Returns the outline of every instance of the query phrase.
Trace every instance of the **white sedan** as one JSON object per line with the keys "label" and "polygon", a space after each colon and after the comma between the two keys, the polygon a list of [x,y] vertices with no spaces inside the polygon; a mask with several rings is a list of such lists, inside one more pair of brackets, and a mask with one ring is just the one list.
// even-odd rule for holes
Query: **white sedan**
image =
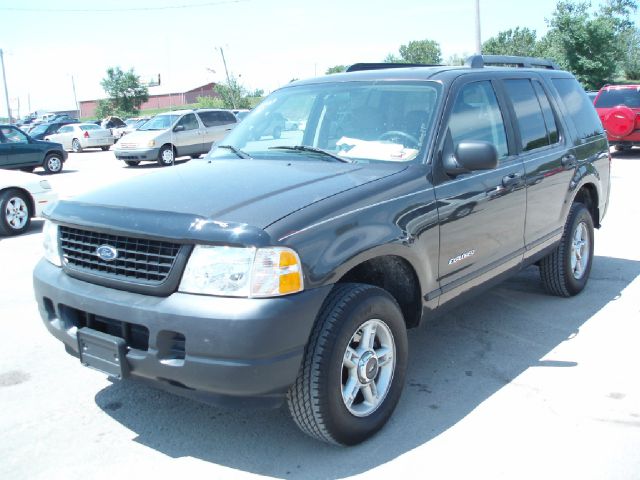
{"label": "white sedan", "polygon": [[101,127],[92,123],[79,123],[66,125],[62,127],[54,134],[45,137],[46,140],[62,144],[64,149],[78,153],[87,148],[100,148],[107,151],[114,142],[114,138],[110,130]]}
{"label": "white sedan", "polygon": [[40,217],[44,207],[56,201],[58,197],[47,180],[34,174],[11,170],[0,170],[0,235],[17,235],[25,232],[29,228],[31,217]]}

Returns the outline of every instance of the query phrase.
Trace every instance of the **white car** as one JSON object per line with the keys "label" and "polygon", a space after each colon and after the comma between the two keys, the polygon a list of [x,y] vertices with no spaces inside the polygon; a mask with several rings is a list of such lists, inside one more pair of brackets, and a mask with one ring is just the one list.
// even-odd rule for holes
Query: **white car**
{"label": "white car", "polygon": [[114,138],[110,130],[101,127],[92,123],[78,123],[63,126],[54,134],[46,136],[45,140],[51,141],[62,144],[64,149],[78,153],[87,148],[100,148],[106,151],[114,144]]}
{"label": "white car", "polygon": [[10,170],[0,170],[0,235],[17,235],[26,231],[30,225],[31,218],[41,216],[43,208],[57,200],[57,195],[52,189],[48,181],[34,174]]}

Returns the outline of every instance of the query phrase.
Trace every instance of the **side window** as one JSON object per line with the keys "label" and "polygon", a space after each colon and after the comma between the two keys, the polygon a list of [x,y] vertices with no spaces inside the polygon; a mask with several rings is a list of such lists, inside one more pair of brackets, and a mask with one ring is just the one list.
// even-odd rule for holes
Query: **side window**
{"label": "side window", "polygon": [[555,117],[548,98],[540,83],[534,80],[533,85],[538,97],[543,114],[549,138],[550,144],[556,144],[559,140],[559,133]]}
{"label": "side window", "polygon": [[28,143],[28,139],[25,134],[18,130],[10,127],[5,127],[1,130],[5,140],[5,143]]}
{"label": "side window", "polygon": [[508,149],[505,128],[503,119],[496,96],[490,81],[481,81],[465,85],[458,93],[449,120],[449,129],[453,143],[454,150],[459,143],[466,141],[482,141],[491,143],[496,147],[499,159],[508,156]]}
{"label": "side window", "polygon": [[56,132],[59,133],[67,133],[71,131],[73,127],[67,126],[63,126]]}
{"label": "side window", "polygon": [[223,112],[215,111],[211,111],[207,112],[199,112],[198,114],[205,127],[212,127],[221,125],[225,123],[223,120]]}
{"label": "side window", "polygon": [[178,123],[176,126],[184,126],[185,131],[186,130],[192,130],[200,128],[194,113],[190,113],[183,116],[183,117]]}
{"label": "side window", "polygon": [[236,123],[237,121],[235,116],[230,112],[222,112],[222,116],[223,124],[227,124]]}
{"label": "side window", "polygon": [[574,78],[553,78],[552,83],[558,92],[562,103],[569,115],[572,119],[580,138],[586,138],[603,133],[603,126],[595,110],[594,106],[589,100],[585,92]]}
{"label": "side window", "polygon": [[549,140],[541,107],[536,94],[529,79],[514,79],[503,81],[507,92],[513,104],[521,137],[521,146],[523,151],[528,151],[545,146],[549,146]]}

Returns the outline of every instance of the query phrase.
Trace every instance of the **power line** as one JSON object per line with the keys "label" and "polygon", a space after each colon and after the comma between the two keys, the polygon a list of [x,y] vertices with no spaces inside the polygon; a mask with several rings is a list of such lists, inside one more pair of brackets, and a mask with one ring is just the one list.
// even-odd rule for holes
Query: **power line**
{"label": "power line", "polygon": [[156,11],[182,9],[199,8],[246,2],[253,0],[222,0],[220,1],[209,2],[194,4],[189,4],[162,6],[148,7],[116,8],[77,9],[51,8],[36,8],[14,7],[0,7],[0,11],[29,12],[56,13],[95,13],[118,12],[147,11]]}

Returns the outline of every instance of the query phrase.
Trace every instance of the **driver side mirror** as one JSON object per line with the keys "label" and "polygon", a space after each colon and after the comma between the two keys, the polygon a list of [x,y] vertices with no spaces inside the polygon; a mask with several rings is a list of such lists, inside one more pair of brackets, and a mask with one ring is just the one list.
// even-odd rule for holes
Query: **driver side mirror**
{"label": "driver side mirror", "polygon": [[489,142],[475,141],[469,141],[467,142],[462,142],[456,147],[455,152],[451,155],[447,155],[443,160],[444,171],[449,175],[454,176],[473,171],[496,169],[498,162],[498,154],[495,146]]}
{"label": "driver side mirror", "polygon": [[185,130],[185,129],[184,125],[178,125],[172,130],[175,132],[180,132]]}

